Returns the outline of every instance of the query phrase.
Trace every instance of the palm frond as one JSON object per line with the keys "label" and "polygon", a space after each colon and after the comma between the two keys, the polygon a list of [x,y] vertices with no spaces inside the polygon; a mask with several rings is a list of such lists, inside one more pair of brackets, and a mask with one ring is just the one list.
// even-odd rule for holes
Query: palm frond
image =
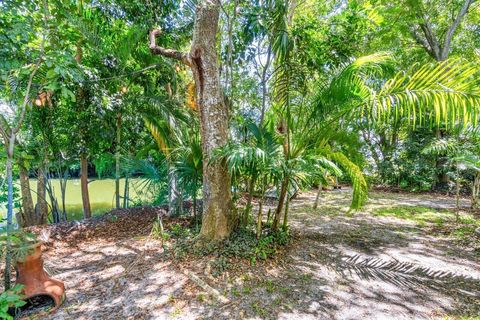
{"label": "palm frond", "polygon": [[456,139],[452,138],[443,138],[441,139],[437,139],[433,141],[422,150],[422,154],[429,155],[440,155],[455,154],[459,151],[459,147],[458,142]]}
{"label": "palm frond", "polygon": [[[453,272],[438,270],[432,268],[420,266],[412,263],[395,260],[385,260],[378,258],[366,258],[359,255],[342,257],[334,263],[335,270],[344,276],[350,276],[355,275],[364,280],[378,280],[392,284],[401,288],[416,289],[420,286],[441,290],[446,289],[473,296],[480,296],[479,281],[473,278],[455,274]],[[460,282],[463,285],[459,286]]]}
{"label": "palm frond", "polygon": [[417,121],[421,123],[427,119],[439,126],[443,122],[446,127],[460,123],[477,125],[480,108],[480,88],[477,83],[477,76],[480,70],[478,66],[461,60],[448,60],[443,62],[434,64],[428,64],[421,67],[414,66],[409,71],[400,73],[386,82],[378,92],[372,92],[371,96],[362,103],[362,110],[372,118],[381,121],[393,116],[396,120],[401,117],[406,119],[408,123],[415,125]]}
{"label": "palm frond", "polygon": [[353,195],[351,205],[351,209],[358,209],[364,205],[368,198],[368,186],[364,176],[362,172],[359,167],[349,160],[343,153],[339,152],[334,152],[329,154],[330,158],[340,166],[351,180],[353,189]]}
{"label": "palm frond", "polygon": [[171,133],[171,128],[167,121],[161,120],[153,121],[144,117],[144,121],[145,125],[148,129],[156,142],[160,151],[164,153],[167,157],[170,153]]}

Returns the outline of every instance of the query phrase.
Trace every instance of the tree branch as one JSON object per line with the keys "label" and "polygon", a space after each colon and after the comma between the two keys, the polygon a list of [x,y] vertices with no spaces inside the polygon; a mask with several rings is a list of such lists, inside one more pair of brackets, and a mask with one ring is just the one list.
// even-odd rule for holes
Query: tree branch
{"label": "tree branch", "polygon": [[12,133],[15,134],[19,131],[22,125],[23,121],[25,117],[26,109],[26,107],[29,101],[29,97],[31,86],[32,86],[33,78],[37,71],[39,67],[42,60],[42,58],[40,57],[31,74],[30,74],[23,102],[21,106],[20,116],[17,122],[16,126],[11,129]]}
{"label": "tree branch", "polygon": [[151,53],[157,55],[162,55],[162,56],[178,60],[190,66],[191,65],[189,61],[188,56],[186,53],[172,49],[162,48],[164,47],[157,46],[156,42],[156,38],[161,35],[162,32],[161,29],[153,29],[149,34],[150,45],[149,46]]}
{"label": "tree branch", "polygon": [[426,40],[430,45],[430,49],[435,59],[438,60],[440,59],[441,48],[439,43],[434,33],[431,28],[429,23],[425,19],[425,23],[420,23],[419,25],[423,32],[425,36]]}
{"label": "tree branch", "polygon": [[453,35],[456,29],[459,25],[464,16],[466,15],[470,6],[474,1],[475,0],[465,0],[465,1],[457,16],[450,27],[449,27],[445,36],[444,44],[442,50],[442,58],[446,59],[450,50],[450,46]]}

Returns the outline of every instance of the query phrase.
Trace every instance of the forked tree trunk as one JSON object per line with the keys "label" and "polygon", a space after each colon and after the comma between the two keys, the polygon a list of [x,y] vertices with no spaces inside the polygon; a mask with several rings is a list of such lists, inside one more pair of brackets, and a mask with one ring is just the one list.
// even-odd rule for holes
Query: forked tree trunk
{"label": "forked tree trunk", "polygon": [[81,182],[80,180],[81,185],[82,201],[84,218],[90,218],[91,216],[91,210],[89,198],[88,185],[88,162],[86,157],[83,153],[81,156]]}
{"label": "forked tree trunk", "polygon": [[32,196],[30,186],[29,174],[21,159],[18,159],[17,164],[19,169],[20,189],[22,197],[22,211],[21,220],[23,221],[18,221],[21,226],[25,227],[34,225],[35,213]]}
{"label": "forked tree trunk", "polygon": [[220,3],[215,0],[203,0],[197,5],[192,44],[189,54],[156,46],[155,39],[161,32],[158,28],[150,33],[150,48],[153,53],[180,60],[190,66],[195,80],[196,95],[201,127],[202,148],[204,160],[203,165],[203,188],[204,202],[202,224],[199,238],[209,241],[223,240],[229,236],[237,224],[237,216],[231,198],[230,179],[225,162],[211,162],[210,160],[213,150],[226,144],[228,139],[228,109],[225,103],[220,84],[217,59],[216,40],[220,9]]}

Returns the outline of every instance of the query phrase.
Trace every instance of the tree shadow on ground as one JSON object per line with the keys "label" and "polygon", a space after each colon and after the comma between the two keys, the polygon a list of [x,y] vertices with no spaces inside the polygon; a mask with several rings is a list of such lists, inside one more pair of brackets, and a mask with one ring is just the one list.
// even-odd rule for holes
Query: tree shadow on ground
{"label": "tree shadow on ground", "polygon": [[48,319],[197,319],[237,319],[248,318],[271,319],[350,319],[387,318],[404,319],[438,317],[448,314],[470,315],[476,312],[480,274],[475,256],[461,254],[461,249],[424,234],[422,229],[408,222],[357,214],[352,218],[343,216],[348,209],[348,191],[341,191],[324,200],[318,212],[308,210],[315,196],[301,196],[292,203],[291,219],[295,237],[294,243],[286,254],[277,260],[250,266],[244,274],[227,271],[223,280],[212,280],[202,274],[197,274],[230,299],[230,303],[220,304],[187,279],[175,261],[163,254],[160,242],[145,239],[158,213],[152,212],[130,219],[118,214],[111,221],[122,226],[120,234],[115,235],[99,231],[86,237],[72,248],[52,247],[46,254],[46,259],[55,270],[56,276],[66,283],[68,300],[65,305]]}

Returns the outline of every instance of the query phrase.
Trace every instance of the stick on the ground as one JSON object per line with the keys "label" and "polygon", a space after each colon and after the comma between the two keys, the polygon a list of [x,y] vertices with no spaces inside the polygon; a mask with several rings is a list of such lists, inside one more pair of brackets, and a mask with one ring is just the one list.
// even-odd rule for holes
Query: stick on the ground
{"label": "stick on the ground", "polygon": [[230,301],[229,299],[224,296],[217,290],[210,286],[193,273],[187,270],[182,271],[190,280],[213,296],[219,301],[222,303],[229,303]]}

